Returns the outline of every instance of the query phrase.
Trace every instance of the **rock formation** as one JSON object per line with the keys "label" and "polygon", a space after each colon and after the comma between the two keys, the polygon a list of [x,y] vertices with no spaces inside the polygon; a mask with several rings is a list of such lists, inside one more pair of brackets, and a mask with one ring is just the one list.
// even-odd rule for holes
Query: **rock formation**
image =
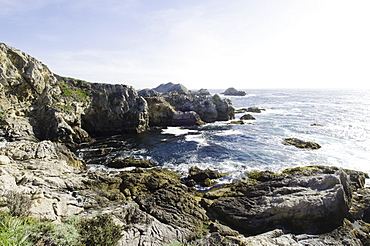
{"label": "rock formation", "polygon": [[21,140],[50,140],[72,144],[89,141],[89,135],[134,132],[140,132],[146,130],[148,126],[148,112],[146,101],[140,97],[132,87],[121,85],[95,84],[74,79],[61,77],[52,73],[45,65],[28,55],[4,44],[0,44],[0,89],[1,115],[0,136],[10,141]]}
{"label": "rock formation", "polygon": [[284,145],[290,145],[294,146],[298,148],[305,149],[309,149],[313,150],[321,148],[321,146],[317,143],[309,141],[306,141],[295,138],[285,138],[283,142]]}
{"label": "rock formation", "polygon": [[[84,163],[75,156],[68,147],[91,141],[91,135],[146,131],[150,122],[154,125],[172,124],[176,116],[189,114],[198,121],[228,120],[233,117],[234,110],[229,101],[222,99],[217,95],[212,96],[182,94],[177,91],[165,96],[146,91],[150,96],[143,99],[131,86],[96,84],[55,75],[42,63],[18,50],[0,43],[0,210],[19,215],[28,215],[61,224],[70,217],[86,219],[103,214],[109,215],[123,231],[117,245],[139,246],[146,245],[184,244],[205,245],[247,245],[251,243],[262,245],[370,245],[370,190],[364,187],[366,174],[359,172],[332,167],[314,166],[288,169],[278,175],[269,171],[249,173],[247,178],[201,193],[192,188],[194,184],[209,185],[209,180],[220,178],[221,174],[211,170],[201,170],[195,167],[191,168],[185,186],[180,178],[180,174],[161,168],[139,168],[129,171],[107,173],[86,169]],[[136,166],[153,166],[150,162],[116,158],[109,163],[114,167]],[[42,239],[37,244],[48,243]],[[98,148],[101,153],[107,150]]]}
{"label": "rock formation", "polygon": [[223,92],[221,94],[232,96],[245,96],[246,94],[246,92],[237,90],[235,88],[231,87],[227,89]]}

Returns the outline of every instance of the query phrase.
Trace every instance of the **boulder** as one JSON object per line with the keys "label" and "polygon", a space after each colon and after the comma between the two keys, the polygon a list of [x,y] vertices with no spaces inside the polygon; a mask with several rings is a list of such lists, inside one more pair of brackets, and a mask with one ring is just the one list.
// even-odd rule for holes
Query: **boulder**
{"label": "boulder", "polygon": [[204,186],[210,186],[215,185],[213,181],[210,180],[214,179],[218,179],[224,176],[225,175],[223,175],[217,171],[206,169],[208,170],[203,170],[195,166],[194,166],[189,169],[189,174],[187,178],[185,180],[185,184],[190,187],[194,186],[197,184]]}
{"label": "boulder", "polygon": [[256,118],[250,114],[246,114],[242,116],[241,115],[240,120],[256,120]]}
{"label": "boulder", "polygon": [[315,174],[308,176],[283,174],[279,175],[258,175],[264,177],[263,181],[249,180],[243,181],[243,180],[216,190],[207,192],[204,196],[204,200],[203,204],[208,207],[208,211],[216,218],[225,223],[233,228],[250,235],[254,235],[269,231],[269,230],[279,228],[289,232],[298,233],[323,233],[328,232],[343,224],[343,219],[349,216],[349,209],[351,205],[351,199],[352,195],[350,178],[344,170],[339,169],[333,174],[330,169],[311,168],[316,170]]}
{"label": "boulder", "polygon": [[296,138],[285,138],[283,142],[284,145],[292,145],[298,148],[306,149],[310,149],[313,150],[321,148],[321,146],[317,143],[312,142],[308,141],[301,140]]}
{"label": "boulder", "polygon": [[223,92],[221,94],[233,96],[245,96],[246,94],[246,92],[237,90],[235,88],[231,87],[227,89]]}
{"label": "boulder", "polygon": [[193,111],[189,111],[185,112],[177,112],[177,113],[173,115],[172,122],[172,126],[196,126],[205,124],[197,113]]}

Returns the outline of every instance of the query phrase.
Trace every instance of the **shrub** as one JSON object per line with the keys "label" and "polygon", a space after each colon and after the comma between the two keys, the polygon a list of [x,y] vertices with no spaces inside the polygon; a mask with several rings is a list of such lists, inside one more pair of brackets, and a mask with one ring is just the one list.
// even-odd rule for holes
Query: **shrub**
{"label": "shrub", "polygon": [[[81,245],[80,241],[80,235],[77,230],[73,225],[65,223],[63,224],[54,224],[51,222],[48,221],[44,222],[40,222],[35,224],[29,225],[27,229],[29,232],[29,237],[32,242],[41,243],[41,245],[55,246],[59,246],[63,245],[68,246],[74,246]],[[35,244],[38,245],[40,244]]]}
{"label": "shrub", "polygon": [[82,237],[82,242],[87,246],[112,246],[116,245],[118,241],[121,237],[121,230],[122,230],[120,226],[115,225],[111,217],[107,214],[103,214],[88,220],[81,221],[79,224],[81,237]]}

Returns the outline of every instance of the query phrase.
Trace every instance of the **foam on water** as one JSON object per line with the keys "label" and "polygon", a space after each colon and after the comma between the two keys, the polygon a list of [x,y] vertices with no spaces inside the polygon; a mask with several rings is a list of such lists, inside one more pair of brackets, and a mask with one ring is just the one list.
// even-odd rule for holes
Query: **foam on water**
{"label": "foam on water", "polygon": [[[185,176],[191,166],[197,166],[203,169],[213,169],[229,175],[220,181],[227,182],[244,177],[248,171],[257,170],[268,170],[279,172],[290,167],[313,165],[332,165],[340,167],[370,172],[370,92],[356,91],[315,91],[293,90],[286,91],[260,90],[254,90],[250,96],[242,97],[228,97],[237,108],[256,107],[267,109],[261,113],[251,113],[256,119],[253,125],[229,125],[225,122],[217,122],[201,126],[196,129],[189,129],[178,127],[170,127],[157,132],[150,132],[133,136],[124,136],[106,140],[104,144],[96,144],[90,147],[96,151],[103,147],[109,150],[109,154],[91,163],[95,165],[106,158],[125,157],[131,157],[151,160],[159,166],[178,171]],[[295,137],[305,140],[319,143],[323,148],[314,151],[298,149],[292,146],[283,145],[282,140],[289,137]],[[81,149],[79,154],[87,156],[87,152]],[[315,123],[323,126],[310,126]]]}

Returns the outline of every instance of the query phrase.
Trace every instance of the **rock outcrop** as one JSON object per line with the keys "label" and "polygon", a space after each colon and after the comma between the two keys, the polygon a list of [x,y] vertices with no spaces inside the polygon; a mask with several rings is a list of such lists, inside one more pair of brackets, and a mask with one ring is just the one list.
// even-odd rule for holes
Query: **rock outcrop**
{"label": "rock outcrop", "polygon": [[285,138],[283,142],[284,145],[290,145],[294,146],[298,148],[305,149],[309,149],[313,150],[321,148],[321,146],[317,143],[309,141],[306,141],[295,138]]}
{"label": "rock outcrop", "polygon": [[[203,89],[198,92],[190,93],[184,85],[169,83],[167,84],[163,84],[152,90],[146,89],[139,92],[145,99],[149,108],[149,126],[179,126],[200,125],[204,122],[226,121],[235,118],[235,110],[230,100],[228,99],[223,99],[218,95],[211,96],[207,90]],[[163,93],[159,97],[159,92]]]}
{"label": "rock outcrop", "polygon": [[231,87],[227,89],[223,92],[221,94],[232,96],[245,96],[246,94],[246,92],[237,90],[235,88]]}
{"label": "rock outcrop", "polygon": [[162,84],[155,88],[153,90],[163,94],[168,94],[172,93],[179,94],[190,94],[189,90],[183,85],[181,84],[175,84],[171,82],[170,82],[166,84]]}
{"label": "rock outcrop", "polygon": [[0,91],[1,113],[0,136],[10,141],[25,140],[35,141],[40,140],[50,140],[72,144],[85,142],[90,140],[89,135],[134,132],[140,132],[146,130],[148,126],[148,112],[146,101],[138,95],[132,87],[121,85],[95,84],[69,78],[65,78],[54,74],[43,64],[27,54],[4,44],[0,44]]}
{"label": "rock outcrop", "polygon": [[311,167],[310,175],[306,175],[304,171],[297,173],[292,172],[289,170],[282,174],[274,174],[270,172],[263,172],[252,176],[255,180],[240,181],[224,188],[208,192],[204,197],[213,201],[207,201],[209,212],[222,221],[248,234],[253,235],[262,233],[274,229],[278,228],[295,233],[323,233],[328,232],[343,224],[343,219],[349,216],[349,212],[351,205],[352,191],[351,186],[352,182],[350,176],[343,170],[337,168],[321,167]]}

